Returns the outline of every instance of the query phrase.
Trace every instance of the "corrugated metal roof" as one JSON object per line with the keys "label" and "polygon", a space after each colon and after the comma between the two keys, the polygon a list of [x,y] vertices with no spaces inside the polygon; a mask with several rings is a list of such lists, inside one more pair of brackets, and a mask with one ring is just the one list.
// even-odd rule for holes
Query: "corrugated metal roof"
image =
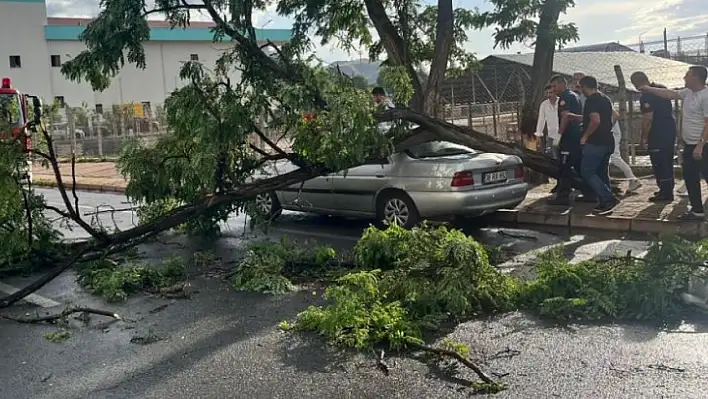
{"label": "corrugated metal roof", "polygon": [[587,45],[565,48],[561,49],[560,52],[634,52],[635,50],[629,47],[623,45],[617,42],[608,42],[606,43],[602,43]]}
{"label": "corrugated metal roof", "polygon": [[[629,77],[634,71],[642,71],[646,73],[651,81],[665,85],[670,88],[684,87],[684,77],[690,64],[645,54],[633,52],[561,52],[555,54],[553,71],[557,74],[570,76],[577,71],[595,77],[600,84],[617,87],[618,83],[614,70],[614,65],[620,65],[627,81],[628,89],[633,90]],[[527,54],[502,54],[489,56],[532,67],[534,54]]]}

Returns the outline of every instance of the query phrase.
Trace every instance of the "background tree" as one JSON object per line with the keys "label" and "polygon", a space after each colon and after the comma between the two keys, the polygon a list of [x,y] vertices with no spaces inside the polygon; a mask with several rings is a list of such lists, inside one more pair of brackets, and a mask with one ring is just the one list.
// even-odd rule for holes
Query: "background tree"
{"label": "background tree", "polygon": [[[293,45],[303,50],[311,45],[310,35],[314,33],[320,40],[321,44],[326,44],[336,39],[346,48],[353,50],[357,47],[364,46],[370,49],[369,59],[374,60],[384,57],[384,64],[404,67],[410,77],[414,92],[411,104],[412,109],[434,116],[440,89],[447,73],[455,73],[474,67],[476,63],[473,55],[464,50],[463,46],[468,40],[467,31],[472,28],[473,13],[466,9],[454,8],[452,0],[438,0],[436,5],[424,5],[412,0],[396,0],[392,2],[381,0],[355,0],[344,2],[336,0],[280,0],[278,4],[278,13],[295,19]],[[372,24],[380,39],[375,41],[370,29]],[[419,74],[422,65],[430,70],[426,76]]]}
{"label": "background tree", "polygon": [[528,129],[535,130],[536,122],[538,115],[538,107],[542,100],[544,93],[544,88],[552,74],[555,49],[559,46],[578,39],[578,30],[574,23],[563,24],[559,23],[560,15],[566,13],[568,9],[575,6],[574,0],[489,0],[494,6],[492,11],[484,12],[476,12],[471,24],[480,29],[493,26],[497,28],[493,36],[495,47],[507,49],[514,43],[519,42],[533,41],[534,54],[531,78],[531,90],[527,90],[520,126],[525,134],[534,133]]}
{"label": "background tree", "polygon": [[370,86],[367,78],[363,76],[359,75],[355,75],[351,77],[352,83],[352,85],[356,88],[360,89],[365,90]]}

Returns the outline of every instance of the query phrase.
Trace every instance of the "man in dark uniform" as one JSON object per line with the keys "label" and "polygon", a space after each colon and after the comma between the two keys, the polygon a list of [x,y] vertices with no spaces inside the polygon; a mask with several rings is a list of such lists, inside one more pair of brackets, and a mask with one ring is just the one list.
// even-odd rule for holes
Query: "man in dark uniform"
{"label": "man in dark uniform", "polygon": [[[569,115],[582,115],[582,107],[579,97],[568,86],[567,80],[561,75],[554,75],[550,81],[552,89],[559,97],[558,101],[559,135],[561,136],[559,144],[560,160],[560,172],[558,188],[556,196],[547,202],[553,205],[569,205],[572,188],[572,180],[575,173],[579,174],[582,156],[580,140],[582,135],[582,121]],[[585,190],[584,200],[595,201],[594,195]]]}
{"label": "man in dark uniform", "polygon": [[[653,171],[659,191],[648,199],[653,202],[673,202],[674,179],[673,162],[677,130],[671,100],[664,99],[648,92],[643,92],[640,97],[640,108],[643,116],[642,131],[642,144],[647,146]],[[645,86],[662,88],[667,89],[662,85],[651,83],[644,72],[634,72],[631,76],[631,82],[637,88]]]}

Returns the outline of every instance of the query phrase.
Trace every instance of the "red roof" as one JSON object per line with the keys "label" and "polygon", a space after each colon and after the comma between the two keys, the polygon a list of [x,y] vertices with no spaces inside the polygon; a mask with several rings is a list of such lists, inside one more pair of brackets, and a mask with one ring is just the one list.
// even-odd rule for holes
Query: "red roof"
{"label": "red roof", "polygon": [[[47,25],[74,26],[86,26],[93,20],[89,18],[79,18],[49,17],[47,20]],[[215,26],[215,22],[191,21],[189,27],[194,28],[210,28]],[[170,27],[170,23],[167,21],[153,20],[149,20],[148,23],[150,27]]]}

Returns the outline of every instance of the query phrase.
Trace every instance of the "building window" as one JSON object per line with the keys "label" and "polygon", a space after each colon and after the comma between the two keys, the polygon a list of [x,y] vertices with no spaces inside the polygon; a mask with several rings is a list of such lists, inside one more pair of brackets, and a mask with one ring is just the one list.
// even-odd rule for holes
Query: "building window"
{"label": "building window", "polygon": [[64,108],[65,106],[65,101],[64,96],[56,96],[54,99],[55,105],[56,103],[59,108]]}
{"label": "building window", "polygon": [[197,54],[190,54],[190,60],[193,61],[199,61],[199,55]]}
{"label": "building window", "polygon": [[21,68],[21,57],[18,55],[10,55],[9,58],[10,68]]}
{"label": "building window", "polygon": [[103,114],[103,105],[101,104],[96,104],[95,107],[95,112],[98,114]]}
{"label": "building window", "polygon": [[60,67],[61,65],[61,59],[60,55],[51,55],[50,58],[51,66],[54,67]]}

